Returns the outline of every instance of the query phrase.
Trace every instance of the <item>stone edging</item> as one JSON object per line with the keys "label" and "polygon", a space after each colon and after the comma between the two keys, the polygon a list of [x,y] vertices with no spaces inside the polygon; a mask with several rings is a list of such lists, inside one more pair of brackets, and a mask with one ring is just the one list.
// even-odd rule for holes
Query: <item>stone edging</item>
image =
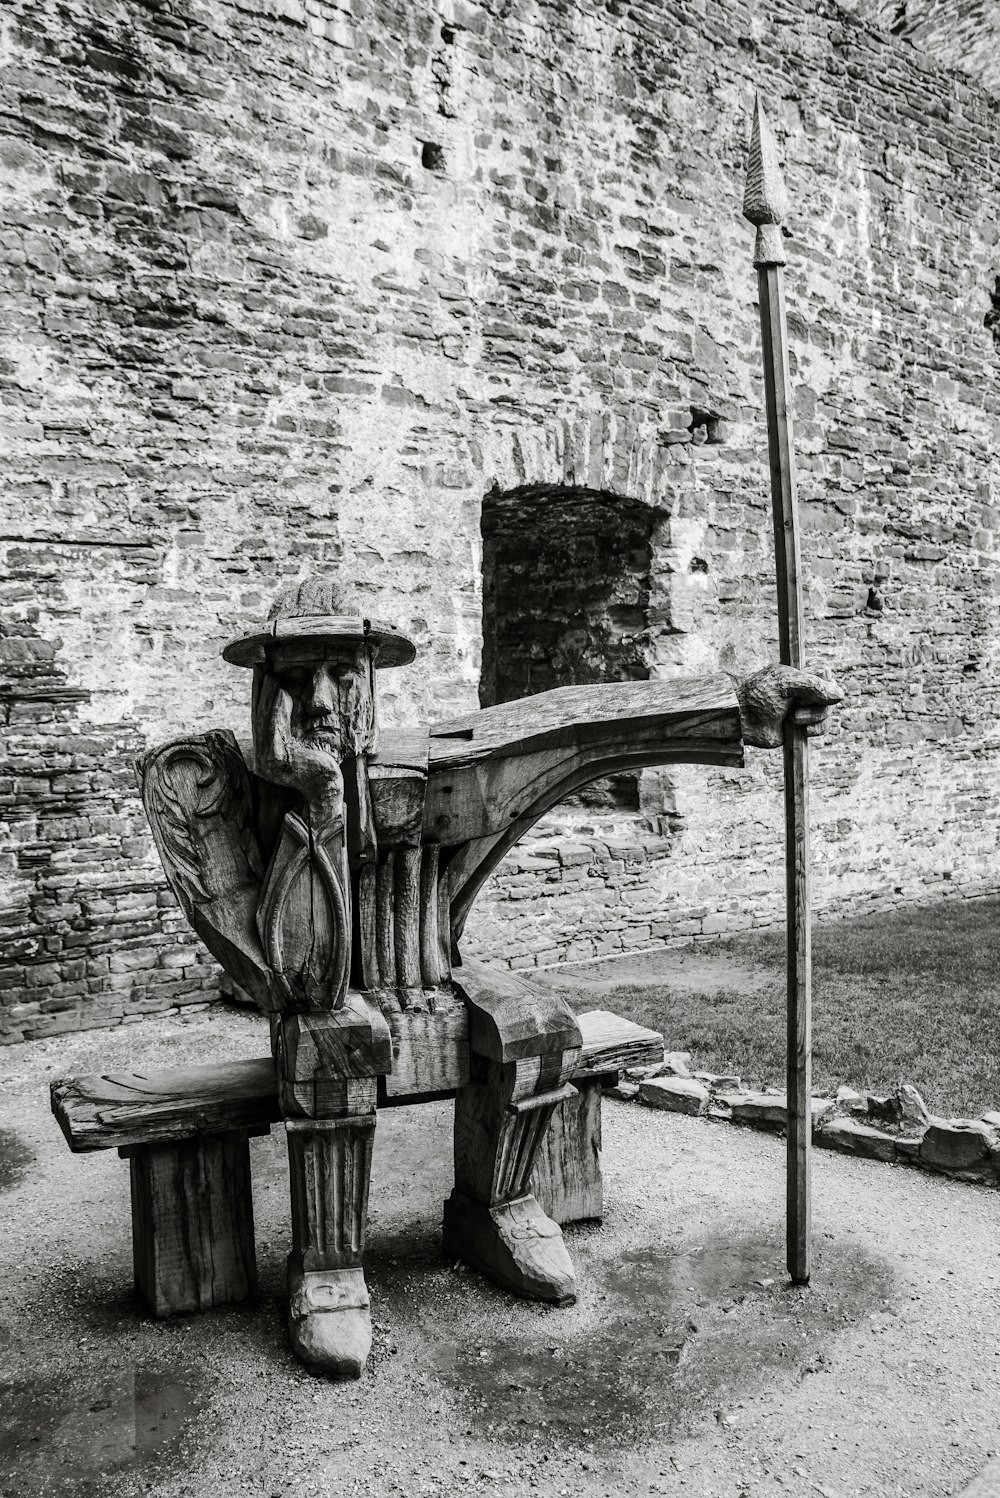
{"label": "stone edging", "polygon": [[[813,1139],[817,1145],[888,1163],[902,1163],[967,1182],[1000,1185],[1000,1112],[988,1112],[978,1120],[940,1118],[930,1114],[915,1086],[903,1084],[887,1097],[865,1096],[842,1085],[835,1099],[812,1097]],[[786,1094],[778,1089],[745,1090],[739,1077],[690,1071],[690,1053],[665,1052],[663,1063],[627,1069],[618,1085],[609,1089],[609,1096],[655,1108],[773,1131],[785,1128],[787,1121]]]}

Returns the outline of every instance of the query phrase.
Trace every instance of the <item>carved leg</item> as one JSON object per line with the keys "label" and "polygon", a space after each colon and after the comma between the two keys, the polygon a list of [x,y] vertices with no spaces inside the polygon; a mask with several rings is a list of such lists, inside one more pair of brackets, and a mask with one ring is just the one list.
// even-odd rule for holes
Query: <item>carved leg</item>
{"label": "carved leg", "polygon": [[286,1119],[290,1167],[293,1245],[289,1260],[289,1328],[293,1349],[306,1363],[332,1375],[357,1378],[363,1370],[372,1344],[369,1300],[362,1267],[366,1233],[368,1193],[376,1115],[371,1113],[324,1120]]}
{"label": "carved leg", "polygon": [[289,1333],[295,1355],[317,1370],[340,1377],[360,1377],[372,1343],[369,1301],[362,1268],[365,1238],[378,1076],[387,1073],[391,1065],[391,1038],[381,1013],[352,993],[342,1009],[321,1014],[281,1016],[275,1023],[272,1037],[279,1079],[279,1093],[286,1124],[290,1166],[293,1248],[289,1260]]}
{"label": "carved leg", "polygon": [[458,1091],[456,1098],[455,1144],[455,1188],[444,1210],[444,1247],[446,1254],[464,1259],[502,1287],[527,1297],[571,1305],[576,1297],[574,1270],[557,1224],[543,1212],[528,1186],[539,1148],[555,1108],[574,1092],[562,1082],[578,1053],[574,1051],[507,1064],[483,1063],[483,1076]]}

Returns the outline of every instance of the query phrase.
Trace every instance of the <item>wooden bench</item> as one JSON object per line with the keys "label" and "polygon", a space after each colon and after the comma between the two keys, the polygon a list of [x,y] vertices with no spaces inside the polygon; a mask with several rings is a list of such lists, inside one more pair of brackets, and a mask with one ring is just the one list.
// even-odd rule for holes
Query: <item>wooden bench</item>
{"label": "wooden bench", "polygon": [[[63,1079],[51,1083],[51,1106],[72,1151],[79,1153],[114,1148],[130,1162],[134,1269],[136,1289],[158,1317],[242,1301],[256,1292],[256,1271],[249,1139],[281,1121],[273,1061],[268,1055],[254,1060]],[[595,1010],[577,1016],[584,1043],[572,1081],[575,1093],[557,1108],[540,1150],[530,1185],[542,1208],[560,1224],[603,1217],[600,1090],[614,1081],[623,1068],[662,1060],[663,1036],[605,1011]],[[390,1095],[380,1098],[380,1108],[401,1101]]]}

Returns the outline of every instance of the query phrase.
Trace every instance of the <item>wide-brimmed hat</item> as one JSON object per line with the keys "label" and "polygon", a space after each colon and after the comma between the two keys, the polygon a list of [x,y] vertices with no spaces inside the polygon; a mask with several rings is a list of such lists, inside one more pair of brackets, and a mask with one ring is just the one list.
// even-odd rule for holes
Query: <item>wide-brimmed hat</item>
{"label": "wide-brimmed hat", "polygon": [[308,579],[283,590],[274,603],[264,626],[230,640],[222,650],[223,659],[236,666],[249,667],[266,663],[268,648],[279,642],[312,640],[335,645],[367,644],[375,648],[375,664],[378,669],[408,664],[415,658],[416,646],[397,627],[371,617],[366,608],[367,602],[356,589],[325,579]]}

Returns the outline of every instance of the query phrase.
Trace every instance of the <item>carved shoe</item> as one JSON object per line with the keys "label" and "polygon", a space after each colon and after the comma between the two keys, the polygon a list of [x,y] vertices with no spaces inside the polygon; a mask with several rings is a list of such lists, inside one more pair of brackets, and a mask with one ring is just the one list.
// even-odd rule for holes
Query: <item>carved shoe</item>
{"label": "carved shoe", "polygon": [[370,1351],[372,1334],[368,1294],[362,1268],[309,1271],[305,1273],[290,1255],[288,1270],[289,1298],[288,1323],[292,1349],[301,1360],[318,1371],[340,1378],[360,1378]]}
{"label": "carved shoe", "polygon": [[443,1244],[446,1256],[462,1258],[496,1284],[523,1297],[570,1305],[576,1301],[575,1273],[559,1227],[542,1210],[531,1194],[489,1207],[476,1201],[456,1187],[444,1207]]}

